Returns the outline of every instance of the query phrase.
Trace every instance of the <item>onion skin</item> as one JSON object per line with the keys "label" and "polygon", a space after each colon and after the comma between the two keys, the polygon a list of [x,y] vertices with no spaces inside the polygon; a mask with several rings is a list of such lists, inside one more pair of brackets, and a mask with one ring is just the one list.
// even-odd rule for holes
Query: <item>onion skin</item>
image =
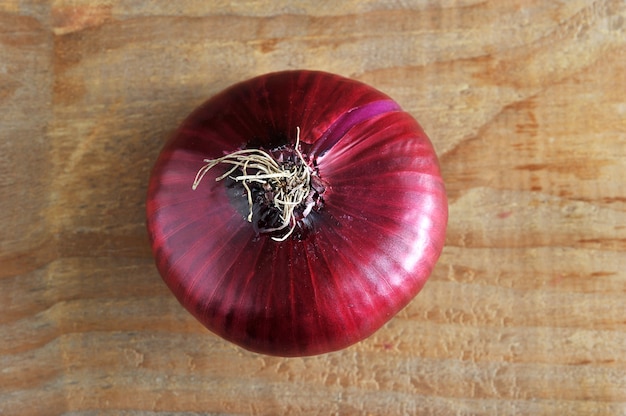
{"label": "onion skin", "polygon": [[[357,81],[318,71],[288,71],[263,75],[232,86],[201,105],[183,123],[162,150],[151,174],[147,202],[147,224],[158,271],[182,305],[212,332],[250,351],[279,356],[302,356],[319,354],[342,349],[371,335],[411,301],[423,287],[443,248],[448,214],[445,190],[433,146],[417,122],[386,95]],[[310,213],[303,221],[308,231],[279,242],[256,232],[228,197],[224,184],[215,180],[224,170],[209,171],[196,191],[190,187],[205,158],[217,158],[246,147],[274,147],[294,144],[298,127],[302,152],[310,165],[314,164],[325,185],[324,206]]]}

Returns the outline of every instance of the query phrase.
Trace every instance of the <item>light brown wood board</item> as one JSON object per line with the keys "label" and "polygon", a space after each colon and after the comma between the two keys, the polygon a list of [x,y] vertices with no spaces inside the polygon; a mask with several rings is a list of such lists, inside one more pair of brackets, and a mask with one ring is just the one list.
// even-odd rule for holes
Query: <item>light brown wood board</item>
{"label": "light brown wood board", "polygon": [[[0,414],[5,415],[436,415],[626,415],[626,5],[622,0],[523,1],[433,0],[397,1],[182,1],[124,2],[117,0],[0,0]],[[419,296],[374,336],[344,351],[308,358],[273,358],[247,352],[211,334],[185,312],[163,284],[153,263],[145,228],[144,200],[149,172],[165,139],[195,106],[231,84],[265,72],[297,68],[320,69],[364,81],[392,96],[423,125],[437,149],[450,198],[450,216],[446,247],[431,278]]]}

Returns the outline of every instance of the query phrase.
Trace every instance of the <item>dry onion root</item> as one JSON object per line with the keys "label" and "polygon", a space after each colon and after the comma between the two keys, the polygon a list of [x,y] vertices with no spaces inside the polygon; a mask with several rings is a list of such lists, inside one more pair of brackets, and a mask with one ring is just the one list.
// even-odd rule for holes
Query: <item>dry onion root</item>
{"label": "dry onion root", "polygon": [[[307,201],[311,188],[311,170],[299,149],[300,139],[300,128],[297,126],[296,141],[294,149],[298,157],[297,163],[284,163],[280,164],[266,151],[259,149],[242,149],[216,159],[204,159],[205,164],[197,173],[191,188],[195,191],[208,171],[219,164],[228,164],[232,166],[227,172],[217,177],[216,182],[228,178],[241,183],[246,190],[249,208],[247,221],[252,223],[254,202],[251,188],[252,184],[259,184],[269,193],[273,196],[272,201],[275,208],[279,210],[282,223],[276,227],[263,229],[264,232],[273,232],[282,230],[290,227],[288,232],[280,237],[271,237],[276,241],[285,241],[293,232],[297,223],[295,212],[296,208],[302,204],[306,205],[304,212],[309,212],[313,205],[314,201]],[[238,169],[242,171],[240,175],[232,176],[230,175]]]}

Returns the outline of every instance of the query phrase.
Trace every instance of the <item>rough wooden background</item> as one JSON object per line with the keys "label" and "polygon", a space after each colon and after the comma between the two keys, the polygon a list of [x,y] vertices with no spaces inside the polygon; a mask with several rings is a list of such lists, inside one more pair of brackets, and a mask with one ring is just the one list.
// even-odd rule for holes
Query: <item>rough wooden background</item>
{"label": "rough wooden background", "polygon": [[[240,1],[0,0],[0,414],[5,415],[353,415],[510,415],[626,415],[626,3],[622,1],[466,0]],[[205,331],[171,296],[153,266],[144,225],[144,198],[149,170],[167,136],[196,105],[232,83],[266,72],[294,68],[322,69],[365,81],[391,95],[423,124],[438,150],[451,200],[447,245],[429,284],[411,304],[373,337],[342,352],[302,359],[269,358],[244,351]]]}

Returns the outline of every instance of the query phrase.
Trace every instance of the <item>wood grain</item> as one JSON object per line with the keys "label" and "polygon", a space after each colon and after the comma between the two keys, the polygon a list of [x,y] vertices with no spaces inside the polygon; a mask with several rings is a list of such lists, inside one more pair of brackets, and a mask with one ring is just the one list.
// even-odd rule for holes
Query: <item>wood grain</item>
{"label": "wood grain", "polygon": [[[272,415],[276,414],[467,415],[626,414],[626,104],[626,4],[622,1],[491,1],[465,0],[388,2],[381,0],[352,1],[124,2],[113,0],[0,0],[0,415]],[[185,312],[163,285],[153,264],[144,227],[144,200],[150,168],[167,136],[196,105],[232,83],[266,72],[292,68],[320,69],[363,80],[391,95],[421,122],[437,147],[450,198],[450,217],[447,245],[429,284],[411,304],[373,337],[344,351],[310,358],[285,359],[261,356],[241,350],[212,335]]]}

